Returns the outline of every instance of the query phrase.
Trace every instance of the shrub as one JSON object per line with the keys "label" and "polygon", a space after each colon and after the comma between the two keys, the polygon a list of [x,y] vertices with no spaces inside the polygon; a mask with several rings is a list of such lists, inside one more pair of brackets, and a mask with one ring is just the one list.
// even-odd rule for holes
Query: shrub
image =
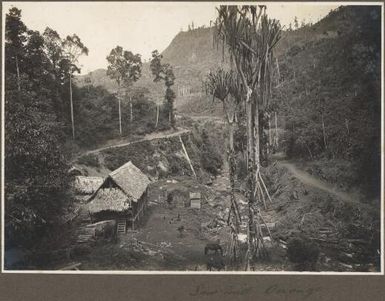
{"label": "shrub", "polygon": [[315,266],[319,256],[320,251],[318,246],[314,243],[304,238],[294,238],[288,242],[287,255],[290,261],[296,264],[296,268],[299,270],[315,270]]}
{"label": "shrub", "polygon": [[201,154],[201,162],[202,166],[205,170],[213,175],[218,175],[219,173],[219,169],[221,168],[222,164],[222,159],[220,154],[216,152],[212,149],[204,150]]}
{"label": "shrub", "polygon": [[97,156],[92,154],[88,154],[83,156],[78,159],[78,163],[81,164],[93,167],[99,167],[100,165],[99,160]]}
{"label": "shrub", "polygon": [[222,157],[215,145],[215,141],[213,141],[212,137],[211,139],[208,132],[206,129],[202,129],[201,136],[201,138],[202,144],[200,148],[201,154],[201,162],[202,166],[205,170],[213,175],[217,175],[219,174],[219,170],[222,166]]}
{"label": "shrub", "polygon": [[87,245],[77,245],[72,249],[71,256],[73,258],[80,258],[90,254],[92,250],[93,249],[89,246]]}

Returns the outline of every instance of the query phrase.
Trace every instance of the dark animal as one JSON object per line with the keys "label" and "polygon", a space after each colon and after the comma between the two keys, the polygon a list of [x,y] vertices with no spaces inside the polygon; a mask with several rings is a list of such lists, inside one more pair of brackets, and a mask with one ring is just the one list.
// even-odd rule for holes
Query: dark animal
{"label": "dark animal", "polygon": [[206,267],[207,265],[207,270],[211,271],[214,268],[220,271],[223,269],[225,269],[225,264],[223,258],[220,256],[210,256],[207,261]]}
{"label": "dark animal", "polygon": [[177,228],[177,229],[179,232],[179,236],[182,237],[183,237],[183,232],[185,229],[183,225]]}
{"label": "dark animal", "polygon": [[206,255],[210,252],[208,251],[214,251],[216,255],[218,252],[219,251],[222,256],[223,254],[223,250],[221,246],[220,247],[219,243],[209,243],[207,244],[206,245],[204,250],[204,254]]}

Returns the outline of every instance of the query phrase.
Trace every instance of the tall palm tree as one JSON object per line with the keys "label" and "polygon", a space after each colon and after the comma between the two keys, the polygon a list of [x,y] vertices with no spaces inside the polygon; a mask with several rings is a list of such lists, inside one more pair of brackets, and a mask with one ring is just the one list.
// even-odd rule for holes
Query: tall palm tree
{"label": "tall palm tree", "polygon": [[247,128],[247,165],[248,171],[246,195],[248,202],[248,248],[246,256],[246,269],[250,269],[250,263],[253,257],[262,255],[264,251],[263,239],[260,224],[259,204],[265,203],[265,197],[271,199],[261,174],[260,153],[260,114],[268,105],[271,93],[271,84],[273,49],[279,40],[281,31],[279,21],[268,19],[265,6],[220,6],[217,10],[218,14],[215,24],[214,38],[216,43],[227,49],[232,63],[234,64],[242,84],[240,88],[243,95],[246,110]]}

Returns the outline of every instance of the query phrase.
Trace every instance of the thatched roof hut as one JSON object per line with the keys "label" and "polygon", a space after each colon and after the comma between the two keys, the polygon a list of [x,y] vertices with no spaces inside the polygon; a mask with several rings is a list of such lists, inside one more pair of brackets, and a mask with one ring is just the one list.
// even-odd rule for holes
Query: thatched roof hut
{"label": "thatched roof hut", "polygon": [[137,203],[146,191],[150,181],[147,176],[130,161],[109,174],[97,191],[93,194],[87,206],[90,213],[93,214],[104,211],[123,212],[133,207],[133,203]]}
{"label": "thatched roof hut", "polygon": [[130,208],[131,208],[131,202],[133,199],[125,194],[120,188],[110,187],[112,188],[106,188],[100,189],[93,199],[88,203],[87,208],[91,214],[103,211],[109,211],[122,212]]}
{"label": "thatched roof hut", "polygon": [[151,181],[149,179],[145,174],[130,161],[129,162],[120,167],[114,171],[110,173],[109,177],[128,195],[133,197],[134,202],[140,198],[147,188]]}
{"label": "thatched roof hut", "polygon": [[90,195],[96,192],[102,184],[103,182],[103,178],[99,177],[98,177],[76,176],[74,180],[73,185],[76,194]]}

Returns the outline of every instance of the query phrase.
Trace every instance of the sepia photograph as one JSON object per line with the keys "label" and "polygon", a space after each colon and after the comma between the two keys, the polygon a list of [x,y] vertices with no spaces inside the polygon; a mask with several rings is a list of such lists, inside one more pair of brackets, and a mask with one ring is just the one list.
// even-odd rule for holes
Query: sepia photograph
{"label": "sepia photograph", "polygon": [[105,274],[284,274],[383,275],[383,3],[288,2],[20,2],[4,1],[2,5],[2,273],[42,272],[64,274],[98,273]]}

